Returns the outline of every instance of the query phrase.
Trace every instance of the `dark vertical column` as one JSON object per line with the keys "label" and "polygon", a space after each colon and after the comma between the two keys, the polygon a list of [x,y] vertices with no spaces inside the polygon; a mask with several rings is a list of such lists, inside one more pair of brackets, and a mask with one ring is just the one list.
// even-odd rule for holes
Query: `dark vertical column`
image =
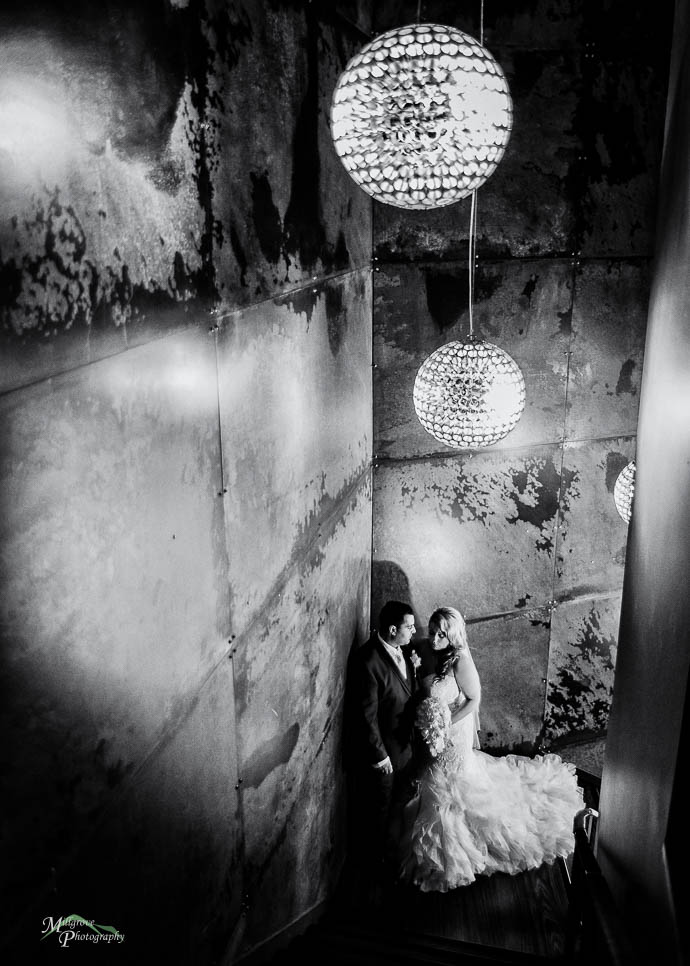
{"label": "dark vertical column", "polygon": [[636,491],[629,540],[621,619],[617,668],[602,787],[598,856],[637,943],[652,962],[681,963],[677,941],[676,916],[668,871],[679,859],[666,851],[678,848],[677,839],[666,837],[676,772],[680,768],[679,745],[688,682],[690,605],[687,587],[690,558],[690,326],[690,282],[687,271],[690,254],[690,58],[690,36],[687,2],[678,0],[676,13],[657,229],[656,261],[650,304],[639,417]]}

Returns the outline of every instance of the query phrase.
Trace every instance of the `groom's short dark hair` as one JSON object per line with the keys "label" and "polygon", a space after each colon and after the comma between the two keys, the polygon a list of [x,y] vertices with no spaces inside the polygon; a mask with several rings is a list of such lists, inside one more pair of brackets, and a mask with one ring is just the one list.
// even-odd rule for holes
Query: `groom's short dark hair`
{"label": "groom's short dark hair", "polygon": [[407,614],[414,616],[414,613],[410,605],[399,601],[388,601],[383,606],[379,614],[378,623],[378,627],[379,631],[387,631],[390,626],[401,627]]}

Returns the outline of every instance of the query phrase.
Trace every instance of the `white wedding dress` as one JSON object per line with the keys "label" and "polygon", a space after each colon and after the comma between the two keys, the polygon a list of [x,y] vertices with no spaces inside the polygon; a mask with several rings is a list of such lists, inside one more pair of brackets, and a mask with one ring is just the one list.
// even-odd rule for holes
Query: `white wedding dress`
{"label": "white wedding dress", "polygon": [[[573,818],[584,804],[574,767],[553,753],[533,759],[515,755],[494,757],[479,750],[474,715],[470,713],[450,727],[451,744],[425,768],[419,783],[418,793],[406,807],[401,848],[400,876],[402,881],[416,886],[423,891],[445,891],[473,882],[476,876],[499,872],[515,874],[568,855],[573,850]],[[431,695],[446,705],[456,707],[465,700],[452,673],[431,685]]]}

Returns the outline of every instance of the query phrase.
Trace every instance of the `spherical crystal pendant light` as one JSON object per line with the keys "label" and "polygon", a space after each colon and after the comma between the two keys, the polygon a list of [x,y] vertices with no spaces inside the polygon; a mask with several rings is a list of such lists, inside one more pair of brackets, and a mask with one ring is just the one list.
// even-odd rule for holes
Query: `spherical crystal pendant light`
{"label": "spherical crystal pendant light", "polygon": [[614,485],[614,500],[618,513],[625,522],[629,523],[631,518],[635,484],[636,466],[635,460],[632,460],[622,469],[618,476]]}
{"label": "spherical crystal pendant light", "polygon": [[512,101],[504,73],[492,55],[474,37],[452,27],[435,24],[413,24],[380,34],[349,61],[336,86],[331,105],[331,128],[336,151],[353,180],[377,201],[403,208],[422,209],[447,206],[471,194],[489,178],[503,156],[512,128]]}
{"label": "spherical crystal pendant light", "polygon": [[488,446],[505,437],[516,425],[525,407],[525,382],[521,371],[510,355],[497,346],[471,336],[467,341],[452,341],[435,350],[423,363],[416,376],[413,392],[413,401],[418,418],[425,430],[441,442],[458,449]]}

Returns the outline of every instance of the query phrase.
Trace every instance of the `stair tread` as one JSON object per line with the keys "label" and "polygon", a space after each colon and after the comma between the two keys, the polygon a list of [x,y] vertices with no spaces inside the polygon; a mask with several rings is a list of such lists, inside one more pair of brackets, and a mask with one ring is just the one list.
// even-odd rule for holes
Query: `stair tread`
{"label": "stair tread", "polygon": [[[341,945],[326,945],[315,943],[293,948],[284,962],[299,960],[306,962],[317,961],[334,966],[349,966],[352,962],[362,966],[373,964],[406,964],[410,966],[421,964],[428,966],[478,966],[492,963],[501,966],[515,966],[519,963],[526,963],[524,959],[516,960],[507,955],[478,956],[467,952],[448,953],[444,956],[425,954],[417,950],[408,950],[399,947],[386,950],[369,948],[365,944],[349,947]],[[533,958],[529,961],[534,964],[545,964],[552,961],[539,958]]]}
{"label": "stair tread", "polygon": [[551,962],[548,958],[532,953],[472,943],[406,929],[396,932],[386,929],[374,929],[361,926],[336,923],[321,923],[313,926],[296,942],[297,946],[319,947],[327,956],[328,961],[335,963],[337,956],[346,957],[352,952],[357,954],[359,962],[370,961],[448,964],[491,962],[515,966],[525,966]]}
{"label": "stair tread", "polygon": [[484,943],[479,944],[455,938],[443,936],[403,926],[399,929],[390,929],[390,927],[373,927],[326,919],[310,927],[320,932],[327,931],[337,935],[356,935],[375,939],[384,939],[389,942],[391,938],[404,937],[407,943],[416,942],[433,945],[451,950],[464,948],[486,950],[506,951],[517,956],[522,956],[528,959],[535,954],[514,950],[507,950],[503,947],[496,947]]}
{"label": "stair tread", "polygon": [[[291,950],[286,960],[273,960],[277,966],[283,961],[292,963],[296,961],[326,963],[330,966],[349,966],[352,962],[362,966],[370,964],[404,964],[408,966],[419,964],[425,966],[478,966],[492,964],[496,966],[515,966],[518,961],[504,956],[480,957],[467,953],[449,954],[443,957],[422,954],[418,952],[395,949],[387,951],[369,949],[363,946],[350,948],[334,947],[325,947],[318,944]],[[546,959],[532,959],[534,966],[553,962]]]}

